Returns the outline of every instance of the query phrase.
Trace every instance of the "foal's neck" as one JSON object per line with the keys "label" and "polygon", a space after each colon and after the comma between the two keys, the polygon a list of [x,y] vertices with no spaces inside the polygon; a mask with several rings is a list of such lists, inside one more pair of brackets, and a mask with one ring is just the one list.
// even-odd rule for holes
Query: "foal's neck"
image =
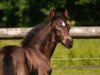
{"label": "foal's neck", "polygon": [[46,27],[41,29],[39,33],[37,34],[33,40],[34,41],[35,39],[35,43],[33,43],[33,47],[37,47],[35,48],[38,49],[42,54],[43,55],[48,59],[50,60],[51,57],[54,51],[57,44],[56,40],[54,39],[56,38],[54,33],[53,33],[51,29],[52,29],[51,26],[52,25],[47,25]]}

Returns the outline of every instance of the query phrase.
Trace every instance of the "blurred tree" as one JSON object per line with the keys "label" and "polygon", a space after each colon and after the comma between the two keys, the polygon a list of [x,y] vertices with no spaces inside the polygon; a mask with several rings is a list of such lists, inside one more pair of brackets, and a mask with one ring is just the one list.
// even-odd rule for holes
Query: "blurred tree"
{"label": "blurred tree", "polygon": [[[68,0],[67,1],[66,7],[68,7],[69,11],[71,14],[70,15],[71,19],[74,19],[77,23],[77,25],[93,25],[91,26],[96,25],[100,25],[100,21],[99,23],[100,19],[100,13],[99,15],[100,11],[100,5],[99,4],[100,0],[73,0],[72,2]],[[84,23],[83,24],[81,23],[83,20]]]}
{"label": "blurred tree", "polygon": [[[81,20],[82,21],[83,21],[91,23],[91,24],[88,24],[90,25],[92,24],[94,25],[96,24],[93,24],[94,20],[95,21],[99,23],[97,24],[100,25],[99,21],[100,19],[100,4],[99,6],[100,0],[0,0],[0,27],[20,27],[24,26],[22,27],[32,26],[40,22],[46,18],[49,13],[50,9],[53,8],[67,8],[69,12],[70,16],[69,20],[75,20],[77,24],[75,25],[80,25]],[[81,25],[85,25],[83,24],[82,24]]]}

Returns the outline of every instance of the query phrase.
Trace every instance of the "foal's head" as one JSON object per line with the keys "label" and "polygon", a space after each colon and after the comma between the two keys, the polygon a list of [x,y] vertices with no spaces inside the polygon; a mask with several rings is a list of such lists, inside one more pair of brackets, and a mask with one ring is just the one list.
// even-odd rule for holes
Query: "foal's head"
{"label": "foal's head", "polygon": [[65,10],[62,14],[60,13],[55,12],[55,11],[53,8],[50,13],[50,16],[52,28],[53,31],[57,37],[56,37],[58,42],[59,42],[65,46],[65,47],[70,48],[72,47],[73,43],[73,41],[69,33],[69,28],[70,28],[67,22],[66,23],[68,16],[67,10]]}

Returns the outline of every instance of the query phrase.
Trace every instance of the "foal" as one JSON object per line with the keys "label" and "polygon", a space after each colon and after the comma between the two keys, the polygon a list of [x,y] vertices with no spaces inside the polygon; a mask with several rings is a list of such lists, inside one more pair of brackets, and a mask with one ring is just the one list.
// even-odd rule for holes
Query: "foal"
{"label": "foal", "polygon": [[32,75],[51,75],[51,71],[52,71],[50,64],[50,60],[53,53],[58,42],[59,42],[63,45],[68,48],[71,48],[73,44],[72,38],[71,37],[69,33],[69,27],[66,21],[67,19],[67,15],[68,17],[67,9],[66,11],[62,13],[57,13],[53,8],[50,13],[50,20],[45,23],[42,25],[31,30],[26,36],[22,43],[22,46],[25,51],[28,63],[28,66],[30,71]]}

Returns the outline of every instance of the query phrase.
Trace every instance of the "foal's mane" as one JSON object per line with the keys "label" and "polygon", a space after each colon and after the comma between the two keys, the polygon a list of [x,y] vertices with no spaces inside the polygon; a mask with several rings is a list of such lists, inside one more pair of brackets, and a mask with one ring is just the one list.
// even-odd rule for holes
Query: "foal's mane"
{"label": "foal's mane", "polygon": [[34,26],[33,29],[30,30],[26,35],[23,40],[21,44],[23,45],[21,46],[28,46],[30,42],[32,39],[33,38],[34,38],[39,31],[47,25],[48,25],[49,21],[50,22],[49,18],[46,19],[42,22]]}

